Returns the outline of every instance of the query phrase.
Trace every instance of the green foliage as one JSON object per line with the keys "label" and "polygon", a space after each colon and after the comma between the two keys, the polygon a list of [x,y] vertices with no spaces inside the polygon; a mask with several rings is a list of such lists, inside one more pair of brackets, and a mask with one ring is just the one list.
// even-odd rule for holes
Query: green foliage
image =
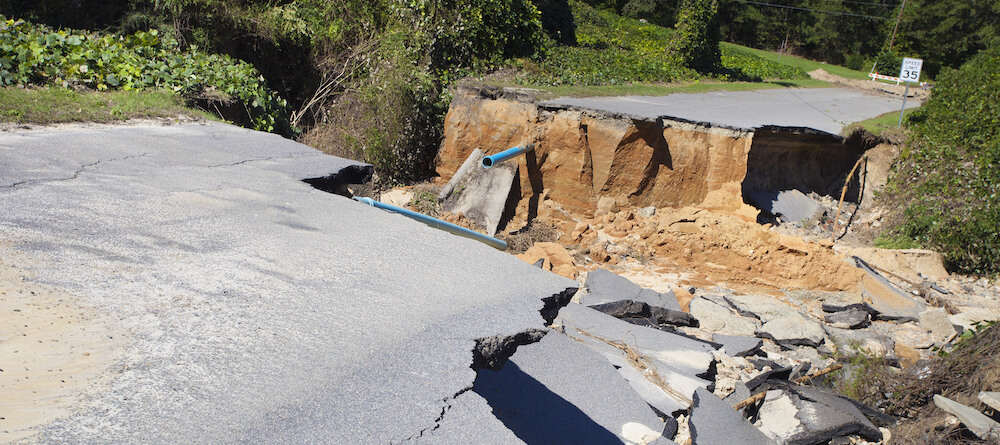
{"label": "green foliage", "polygon": [[732,77],[741,80],[757,81],[787,79],[809,79],[808,74],[801,68],[788,65],[769,60],[747,51],[731,46],[720,47],[722,67],[734,73]]}
{"label": "green foliage", "polygon": [[966,273],[993,274],[1000,272],[1000,189],[1000,77],[995,68],[1000,62],[1000,45],[980,53],[958,70],[945,69],[926,104],[911,115],[909,122],[913,137],[905,155],[900,161],[897,173],[890,184],[891,199],[907,203],[901,223],[884,236],[908,238],[921,245],[939,250],[944,254],[949,269]]}
{"label": "green foliage", "polygon": [[878,389],[884,387],[886,383],[893,380],[895,373],[887,363],[884,357],[855,344],[850,346],[851,354],[843,369],[830,374],[827,381],[835,390],[846,396],[864,403],[871,403],[877,401],[880,396]]}
{"label": "green foliage", "polygon": [[900,71],[902,63],[902,56],[893,51],[883,51],[876,55],[873,61],[874,63],[876,72],[889,76],[897,76]]}
{"label": "green foliage", "polygon": [[211,118],[208,114],[185,106],[183,98],[169,91],[160,90],[148,91],[125,91],[119,90],[78,92],[73,90],[59,87],[25,88],[14,87],[0,87],[0,121],[41,124],[73,122],[112,122],[138,118],[176,118],[180,116],[197,119]]}
{"label": "green foliage", "polygon": [[520,79],[523,83],[538,85],[617,85],[635,82],[669,82],[684,79],[693,79],[696,74],[682,65],[673,53],[672,44],[675,34],[673,30],[623,17],[609,11],[598,10],[584,3],[570,0],[575,19],[578,46],[550,46],[546,56],[539,61],[522,60],[518,63],[526,74]]}
{"label": "green foliage", "polygon": [[64,87],[84,87],[98,90],[119,89],[123,90],[168,89],[190,98],[206,92],[219,93],[242,102],[248,109],[255,128],[267,131],[277,131],[287,119],[285,115],[285,101],[266,87],[260,74],[251,66],[223,55],[209,54],[197,50],[179,51],[174,41],[160,39],[155,30],[128,35],[100,34],[69,30],[54,30],[19,20],[7,19],[0,15],[0,85],[52,85]]}
{"label": "green foliage", "polygon": [[870,67],[867,66],[867,59],[864,55],[858,54],[850,54],[845,56],[844,66],[850,69],[855,70],[866,70]]}
{"label": "green foliage", "polygon": [[993,1],[945,0],[911,0],[907,3],[899,29],[896,44],[897,51],[909,57],[919,57],[924,59],[923,71],[930,77],[937,78],[938,73],[945,67],[957,68],[1000,37],[1000,2]]}
{"label": "green foliage", "polygon": [[675,28],[677,32],[678,54],[687,66],[704,72],[716,70],[720,64],[719,41],[719,24],[718,20],[719,0],[683,0],[678,13]]}
{"label": "green foliage", "polygon": [[571,8],[567,0],[533,0],[541,15],[541,20],[544,30],[550,38],[559,44],[566,45],[577,45],[576,30],[576,25]]}

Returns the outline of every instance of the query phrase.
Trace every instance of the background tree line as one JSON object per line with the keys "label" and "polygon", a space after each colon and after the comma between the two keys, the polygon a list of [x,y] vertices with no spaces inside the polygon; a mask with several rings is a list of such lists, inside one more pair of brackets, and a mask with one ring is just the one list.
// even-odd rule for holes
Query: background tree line
{"label": "background tree line", "polygon": [[[890,38],[900,10],[902,0],[720,0],[719,23],[721,40],[761,49],[778,50],[787,37],[787,46],[796,55],[867,71],[881,53],[888,53]],[[956,68],[1000,37],[1000,2],[989,0],[907,0],[897,31],[891,54],[882,54],[883,65],[890,65],[893,58],[902,56],[919,57],[925,59],[924,72],[934,78],[944,66]],[[597,7],[612,10],[624,16],[643,19],[664,26],[673,26],[681,0],[583,0]],[[763,3],[778,6],[767,6],[754,3]],[[891,68],[879,71],[891,72]]]}

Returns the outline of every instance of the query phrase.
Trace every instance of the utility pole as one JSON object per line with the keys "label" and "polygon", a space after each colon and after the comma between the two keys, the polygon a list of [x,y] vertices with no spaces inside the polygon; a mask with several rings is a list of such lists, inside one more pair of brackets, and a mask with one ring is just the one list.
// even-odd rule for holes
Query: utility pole
{"label": "utility pole", "polygon": [[889,50],[891,52],[893,47],[894,41],[897,31],[905,6],[906,0],[903,0],[901,6],[893,31],[892,36],[890,41]]}

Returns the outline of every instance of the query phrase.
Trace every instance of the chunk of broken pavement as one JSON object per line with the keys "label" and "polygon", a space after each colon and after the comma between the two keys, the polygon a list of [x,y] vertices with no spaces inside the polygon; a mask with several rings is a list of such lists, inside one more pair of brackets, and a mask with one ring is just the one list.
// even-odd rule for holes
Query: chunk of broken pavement
{"label": "chunk of broken pavement", "polygon": [[943,308],[931,308],[920,314],[919,320],[920,326],[927,330],[934,336],[936,345],[940,346],[954,334],[958,333],[961,330],[951,323],[948,312]]}
{"label": "chunk of broken pavement", "polygon": [[985,404],[996,411],[1000,411],[1000,392],[993,392],[983,391],[978,394],[978,399]]}
{"label": "chunk of broken pavement", "polygon": [[853,403],[839,396],[814,388],[802,387],[785,382],[777,387],[767,391],[764,402],[758,413],[758,423],[760,430],[779,443],[814,444],[828,443],[834,437],[857,434],[869,440],[877,441],[882,439],[881,432]]}
{"label": "chunk of broken pavement", "polygon": [[617,318],[628,320],[636,318],[642,319],[653,324],[664,324],[678,326],[697,326],[698,322],[694,317],[689,314],[684,312],[671,310],[649,305],[643,302],[638,302],[631,300],[619,301],[590,306],[592,308]]}
{"label": "chunk of broken pavement", "polygon": [[762,344],[762,340],[756,337],[736,336],[721,334],[714,334],[712,340],[717,343],[721,344],[727,354],[736,357],[741,357],[750,355],[759,350]]}
{"label": "chunk of broken pavement", "polygon": [[857,329],[870,326],[870,314],[866,310],[855,308],[852,309],[825,314],[824,319],[827,324],[833,327],[845,329]]}
{"label": "chunk of broken pavement", "polygon": [[890,282],[861,259],[854,257],[856,263],[866,274],[862,281],[862,295],[868,308],[875,313],[878,319],[904,321],[918,321],[920,313],[925,309],[923,304],[915,300]]}
{"label": "chunk of broken pavement", "polygon": [[551,332],[538,343],[522,346],[499,371],[480,370],[473,390],[488,401],[494,413],[518,438],[528,443],[614,443],[618,442],[649,443],[659,438],[664,430],[664,424],[606,360],[589,348],[557,332]]}
{"label": "chunk of broken pavement", "polygon": [[749,197],[753,202],[757,204],[758,208],[772,215],[779,217],[783,221],[796,222],[800,222],[814,217],[821,207],[819,203],[809,197],[800,191],[794,189],[777,192],[773,192],[761,191],[749,193]]}
{"label": "chunk of broken pavement", "polygon": [[565,334],[591,347],[610,361],[643,399],[661,413],[667,414],[689,407],[690,398],[696,388],[712,384],[701,376],[708,376],[714,364],[713,347],[706,343],[678,335],[628,323],[581,305],[571,303],[561,310],[556,324],[562,326]]}
{"label": "chunk of broken pavement", "polygon": [[598,268],[588,273],[585,285],[587,288],[587,294],[582,296],[580,300],[581,304],[588,305],[593,305],[624,300],[636,300],[642,288],[629,280],[605,269]]}
{"label": "chunk of broken pavement", "polygon": [[934,395],[933,399],[936,405],[943,410],[956,417],[972,432],[977,436],[983,439],[987,439],[1000,440],[1000,424],[977,410],[940,395]]}
{"label": "chunk of broken pavement", "polygon": [[625,300],[631,300],[645,303],[649,305],[677,311],[681,311],[681,307],[673,292],[661,293],[648,289],[643,288],[625,278],[604,269],[597,269],[588,273],[586,283],[588,293],[580,297],[580,303],[589,306]]}
{"label": "chunk of broken pavement", "polygon": [[692,409],[689,421],[692,443],[696,445],[763,444],[773,445],[775,442],[750,423],[737,411],[728,404],[705,389],[697,389],[694,394]]}
{"label": "chunk of broken pavement", "polygon": [[727,295],[723,298],[741,315],[749,317],[754,317],[765,323],[780,317],[790,312],[796,310],[791,306],[772,297],[760,295]]}
{"label": "chunk of broken pavement", "polygon": [[689,305],[690,314],[699,320],[700,328],[708,332],[744,336],[754,336],[761,323],[757,319],[740,316],[727,307],[713,302],[703,297],[699,297],[692,300]]}
{"label": "chunk of broken pavement", "polygon": [[927,331],[918,325],[911,323],[907,323],[898,327],[894,332],[894,338],[897,344],[903,343],[915,349],[926,349],[934,346],[935,342],[934,337]]}
{"label": "chunk of broken pavement", "polygon": [[778,343],[797,345],[803,345],[815,347],[823,343],[825,338],[825,332],[819,324],[811,320],[796,312],[792,312],[772,320],[762,325],[757,331],[758,335],[771,339]]}

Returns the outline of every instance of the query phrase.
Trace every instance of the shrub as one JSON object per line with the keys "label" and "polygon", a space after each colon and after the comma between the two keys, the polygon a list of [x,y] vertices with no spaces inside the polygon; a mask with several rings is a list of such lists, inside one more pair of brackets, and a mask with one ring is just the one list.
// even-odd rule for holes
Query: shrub
{"label": "shrub", "polygon": [[174,41],[160,38],[155,30],[128,35],[102,34],[71,30],[57,30],[0,16],[0,85],[50,85],[101,90],[116,89],[127,90],[168,89],[190,98],[206,93],[220,94],[241,101],[246,107],[255,128],[266,131],[287,130],[286,101],[265,86],[263,77],[249,64],[221,55],[204,53],[194,48],[181,52]]}
{"label": "shrub", "polygon": [[521,60],[519,65],[526,72],[521,81],[530,84],[553,85],[612,85],[636,82],[666,82],[694,78],[696,74],[682,64],[674,52],[672,44],[676,34],[673,30],[616,15],[612,12],[598,10],[584,3],[575,0],[570,2],[576,21],[576,31],[578,46],[556,46],[551,41],[545,56],[539,61]]}
{"label": "shrub", "polygon": [[731,77],[740,80],[755,81],[785,79],[809,79],[808,74],[801,68],[772,61],[746,51],[735,48],[726,47],[721,49],[721,65],[724,69],[732,72]]}
{"label": "shrub", "polygon": [[898,170],[889,187],[889,199],[906,203],[902,216],[902,222],[885,234],[885,238],[906,237],[921,245],[939,250],[944,254],[949,269],[968,273],[995,274],[1000,271],[1000,233],[997,229],[1000,225],[1000,77],[993,68],[1000,62],[1000,45],[981,52],[958,70],[945,69],[926,104],[911,115],[909,122],[912,133],[911,142],[899,161]]}

